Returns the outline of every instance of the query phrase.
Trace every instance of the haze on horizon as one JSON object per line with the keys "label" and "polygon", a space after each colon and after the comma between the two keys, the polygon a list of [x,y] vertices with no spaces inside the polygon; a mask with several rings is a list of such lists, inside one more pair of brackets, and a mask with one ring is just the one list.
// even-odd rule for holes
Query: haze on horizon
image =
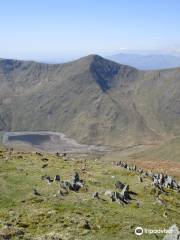
{"label": "haze on horizon", "polygon": [[1,2],[0,15],[0,26],[1,30],[0,47],[0,58],[29,59],[40,61],[63,61],[92,53],[99,54],[105,56],[115,54],[120,52],[153,53],[180,54],[180,32],[178,31],[180,20],[179,10],[180,6],[180,2],[176,0],[171,1],[167,0],[161,0],[133,1],[129,0],[125,1],[91,0],[86,1],[80,0],[72,1],[74,0],[49,0],[45,1],[41,0],[37,1],[33,0],[29,1],[17,0],[4,0]]}

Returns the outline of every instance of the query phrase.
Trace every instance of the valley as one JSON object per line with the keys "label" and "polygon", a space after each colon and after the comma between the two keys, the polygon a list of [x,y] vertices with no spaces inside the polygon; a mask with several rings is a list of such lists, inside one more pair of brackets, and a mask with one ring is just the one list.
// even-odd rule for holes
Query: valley
{"label": "valley", "polygon": [[180,30],[180,1],[159,0],[155,1],[113,1],[53,0],[49,1],[37,0],[25,1],[7,0],[0,3],[0,27],[1,31],[0,44],[0,240],[180,240]]}

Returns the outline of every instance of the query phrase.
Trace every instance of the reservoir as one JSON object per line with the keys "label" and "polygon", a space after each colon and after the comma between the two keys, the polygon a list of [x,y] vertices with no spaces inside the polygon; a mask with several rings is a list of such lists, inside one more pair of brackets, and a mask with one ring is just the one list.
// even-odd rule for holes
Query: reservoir
{"label": "reservoir", "polygon": [[66,135],[62,133],[58,132],[44,131],[28,132],[30,131],[23,131],[21,132],[5,132],[3,135],[2,141],[3,145],[7,146],[8,147],[13,147],[14,149],[21,150],[35,151],[40,150],[50,152],[69,152],[86,153],[95,151],[99,151],[102,152],[106,150],[106,148],[102,146],[98,146],[83,144],[78,143],[77,141],[71,138],[66,137]]}

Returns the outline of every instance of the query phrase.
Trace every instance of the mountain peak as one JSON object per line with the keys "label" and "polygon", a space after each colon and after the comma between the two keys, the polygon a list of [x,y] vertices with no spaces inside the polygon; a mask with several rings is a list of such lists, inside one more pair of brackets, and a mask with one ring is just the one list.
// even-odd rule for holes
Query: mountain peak
{"label": "mountain peak", "polygon": [[95,54],[91,54],[86,56],[85,56],[79,59],[79,60],[86,61],[90,63],[94,62],[95,61],[101,61],[99,60],[103,61],[101,60],[111,61],[107,59],[105,59],[99,55]]}
{"label": "mountain peak", "polygon": [[117,84],[121,79],[130,79],[133,73],[137,71],[136,69],[126,65],[122,65],[100,56],[95,54],[91,54],[89,55],[84,57],[79,59],[80,60],[76,60],[76,63],[78,63],[78,66],[84,66],[86,70],[90,71],[90,72],[93,77],[93,78],[99,86],[103,92],[107,91]]}

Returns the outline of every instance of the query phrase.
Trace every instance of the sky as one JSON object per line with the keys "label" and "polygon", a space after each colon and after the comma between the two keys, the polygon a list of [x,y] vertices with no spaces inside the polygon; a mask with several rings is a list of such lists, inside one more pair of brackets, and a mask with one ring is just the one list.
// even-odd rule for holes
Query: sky
{"label": "sky", "polygon": [[0,58],[10,58],[47,61],[59,61],[73,57],[86,55],[91,53],[105,55],[110,55],[121,52],[158,52],[180,54],[180,0],[28,0],[0,0]]}

